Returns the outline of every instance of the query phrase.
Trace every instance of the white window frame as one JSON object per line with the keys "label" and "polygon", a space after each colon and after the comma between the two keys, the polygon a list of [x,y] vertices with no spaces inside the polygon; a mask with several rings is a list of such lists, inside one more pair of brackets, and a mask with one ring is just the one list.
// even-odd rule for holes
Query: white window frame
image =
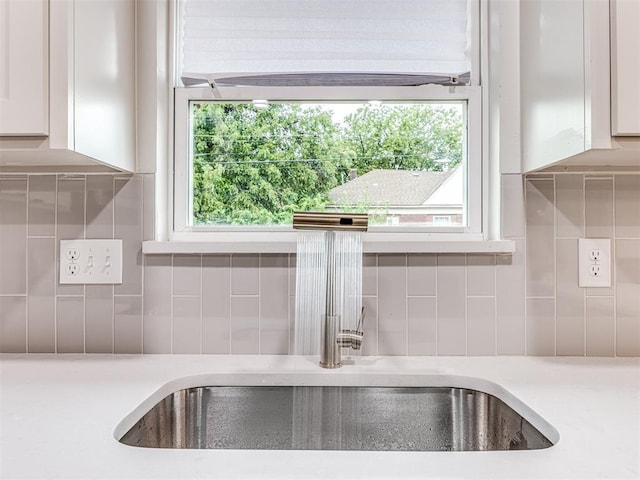
{"label": "white window frame", "polygon": [[286,252],[295,251],[296,234],[290,226],[190,227],[187,210],[191,195],[189,177],[190,119],[189,101],[194,100],[211,100],[248,101],[266,98],[275,101],[325,100],[330,101],[436,101],[467,100],[467,156],[465,177],[468,182],[464,200],[468,225],[463,227],[452,227],[372,226],[364,236],[365,251],[392,252],[430,251],[435,249],[425,247],[425,243],[456,241],[471,244],[488,240],[487,202],[488,198],[488,161],[486,112],[483,113],[483,103],[487,104],[487,88],[480,87],[480,73],[486,66],[487,2],[479,0],[473,9],[481,22],[474,22],[471,35],[482,40],[472,55],[472,72],[471,85],[450,87],[431,85],[415,87],[237,87],[220,88],[216,96],[209,87],[194,88],[176,87],[174,91],[173,140],[173,164],[169,181],[169,242],[206,242],[210,247],[184,250],[231,252]]}

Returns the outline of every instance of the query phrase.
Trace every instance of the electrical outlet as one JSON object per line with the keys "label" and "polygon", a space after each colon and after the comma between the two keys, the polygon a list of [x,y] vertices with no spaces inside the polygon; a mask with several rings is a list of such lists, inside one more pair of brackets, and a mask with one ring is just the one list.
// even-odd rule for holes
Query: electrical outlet
{"label": "electrical outlet", "polygon": [[66,249],[66,256],[67,260],[77,260],[79,257],[79,250],[74,247],[70,247]]}
{"label": "electrical outlet", "polygon": [[104,240],[93,239],[89,240],[60,240],[60,258],[59,279],[61,284],[122,284],[122,240]]}
{"label": "electrical outlet", "polygon": [[578,251],[579,287],[611,287],[611,268],[610,239],[606,238],[604,239],[579,239]]}

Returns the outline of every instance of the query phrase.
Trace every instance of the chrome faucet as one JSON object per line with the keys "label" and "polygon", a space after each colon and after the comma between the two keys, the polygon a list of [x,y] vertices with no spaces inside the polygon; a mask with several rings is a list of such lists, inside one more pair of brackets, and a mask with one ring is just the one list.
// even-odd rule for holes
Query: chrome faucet
{"label": "chrome faucet", "polygon": [[293,229],[321,230],[326,231],[326,280],[325,313],[321,319],[321,333],[320,366],[324,368],[338,368],[342,366],[341,355],[341,348],[348,347],[358,351],[361,347],[363,336],[363,323],[366,310],[362,308],[356,330],[341,329],[341,320],[337,312],[335,236],[337,231],[366,231],[368,227],[368,216],[364,214],[355,214],[307,212],[295,212],[293,219]]}

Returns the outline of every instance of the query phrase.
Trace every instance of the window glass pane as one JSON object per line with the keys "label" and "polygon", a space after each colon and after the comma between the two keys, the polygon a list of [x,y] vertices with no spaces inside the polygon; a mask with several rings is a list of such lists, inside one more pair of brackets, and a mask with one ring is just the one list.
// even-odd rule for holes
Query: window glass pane
{"label": "window glass pane", "polygon": [[463,198],[464,198],[466,150],[465,102],[431,103],[240,103],[201,101],[190,103],[192,141],[191,145],[192,225],[258,225],[291,224],[293,211],[316,211],[331,210],[365,212],[370,214],[372,225],[465,226]]}

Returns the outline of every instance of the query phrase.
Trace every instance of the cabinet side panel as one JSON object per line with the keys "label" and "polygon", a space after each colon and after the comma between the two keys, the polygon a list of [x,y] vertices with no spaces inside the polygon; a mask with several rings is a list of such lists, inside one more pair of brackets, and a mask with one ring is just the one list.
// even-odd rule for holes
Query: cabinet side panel
{"label": "cabinet side panel", "polygon": [[135,171],[135,2],[110,2],[102,1],[75,2],[74,30],[75,34],[74,48],[75,58],[74,80],[75,84],[75,147],[78,152],[100,160],[122,170]]}
{"label": "cabinet side panel", "polygon": [[612,126],[612,135],[625,136],[640,136],[640,131],[640,70],[640,28],[640,3],[636,0],[611,0],[611,64]]}
{"label": "cabinet side panel", "polygon": [[0,3],[0,136],[47,136],[48,130],[48,2],[44,1],[5,0]]}
{"label": "cabinet side panel", "polygon": [[524,171],[532,171],[584,151],[585,147],[585,98],[584,19],[583,2],[556,0],[529,0],[520,3],[521,87],[522,141]]}

